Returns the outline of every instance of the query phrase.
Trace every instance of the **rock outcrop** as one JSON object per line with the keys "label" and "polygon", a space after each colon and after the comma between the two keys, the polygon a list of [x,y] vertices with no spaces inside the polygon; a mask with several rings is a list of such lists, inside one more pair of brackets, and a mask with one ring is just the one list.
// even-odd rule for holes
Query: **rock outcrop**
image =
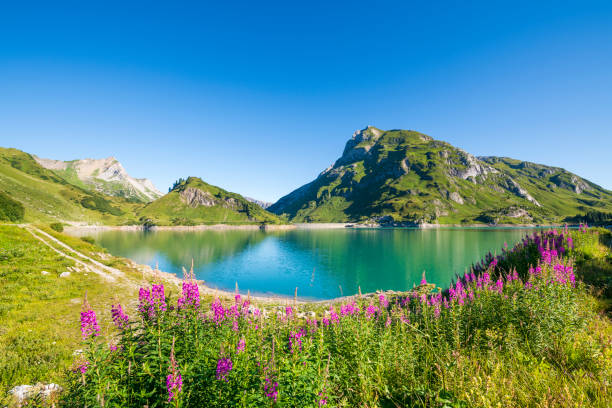
{"label": "rock outcrop", "polygon": [[[42,166],[55,172],[70,182],[80,181],[84,185],[104,194],[114,196],[120,196],[145,202],[150,202],[164,195],[153,185],[151,181],[145,178],[135,178],[129,175],[120,162],[113,157],[102,159],[87,159],[68,161],[63,161],[41,158],[34,156],[37,162]],[[77,180],[72,179],[76,177]]]}

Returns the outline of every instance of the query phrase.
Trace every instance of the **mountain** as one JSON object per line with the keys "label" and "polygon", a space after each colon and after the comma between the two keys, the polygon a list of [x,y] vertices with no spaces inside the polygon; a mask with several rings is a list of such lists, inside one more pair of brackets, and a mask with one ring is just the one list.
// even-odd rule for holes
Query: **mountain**
{"label": "mountain", "polygon": [[147,179],[137,179],[130,176],[118,160],[112,157],[104,159],[87,159],[67,161],[61,161],[41,158],[33,156],[41,166],[52,171],[72,184],[107,195],[121,197],[140,202],[150,202],[164,195]]}
{"label": "mountain", "polygon": [[245,196],[244,198],[248,201],[254,203],[258,205],[264,209],[266,209],[272,205],[273,203],[263,201],[248,197]]}
{"label": "mountain", "polygon": [[225,223],[229,224],[260,223],[282,223],[281,219],[265,210],[258,205],[249,201],[239,194],[229,192],[218,187],[209,184],[196,177],[190,177],[186,180],[180,180],[168,194],[148,204],[138,211],[141,221],[158,225],[188,225]]}
{"label": "mountain", "polygon": [[392,130],[386,131],[370,126],[354,133],[346,145],[342,156],[314,180],[283,197],[267,209],[275,214],[283,215],[295,222],[366,222],[414,224],[425,223],[453,224],[458,223],[526,223],[558,222],[588,211],[612,211],[612,192],[563,169],[501,157],[476,157],[454,146],[421,133],[409,130]]}
{"label": "mountain", "polygon": [[135,223],[132,213],[138,205],[121,197],[113,197],[72,184],[54,171],[41,166],[34,156],[16,149],[0,148],[0,194],[4,194],[2,207],[9,205],[14,209],[10,212],[15,213],[15,202],[25,211],[16,210],[23,215],[17,218],[28,222],[74,221],[92,224],[112,224]]}

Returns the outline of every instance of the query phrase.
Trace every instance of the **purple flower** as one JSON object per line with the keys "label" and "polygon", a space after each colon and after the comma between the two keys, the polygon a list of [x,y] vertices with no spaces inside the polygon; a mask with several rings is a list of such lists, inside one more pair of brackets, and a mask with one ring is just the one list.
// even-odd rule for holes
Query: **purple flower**
{"label": "purple flower", "polygon": [[275,402],[277,401],[278,395],[278,383],[272,379],[267,376],[266,375],[264,387],[264,391],[267,397],[271,399]]}
{"label": "purple flower", "polygon": [[350,303],[343,305],[341,305],[340,310],[340,314],[343,316],[348,316],[353,315],[359,313],[359,308],[354,301]]}
{"label": "purple flower", "polygon": [[301,350],[302,348],[302,339],[305,335],[304,329],[301,329],[299,332],[291,331],[289,342],[290,350],[292,353],[297,350]]}
{"label": "purple flower", "polygon": [[182,388],[182,377],[178,369],[177,364],[175,359],[174,344],[174,337],[170,357],[170,368],[169,366],[170,373],[167,377],[166,381],[167,389],[169,395],[168,400],[169,402],[176,398],[177,394],[181,392]]}
{"label": "purple flower", "polygon": [[128,326],[129,321],[129,317],[124,312],[121,305],[117,304],[118,305],[112,305],[111,312],[112,317],[113,321],[117,328],[122,329],[123,329]]}
{"label": "purple flower", "polygon": [[224,320],[226,312],[219,299],[217,298],[212,302],[210,307],[213,313],[213,321],[218,325],[220,325],[223,320]]}
{"label": "purple flower", "polygon": [[152,305],[162,311],[166,311],[167,309],[165,298],[164,288],[163,284],[153,284],[152,286],[151,295]]}
{"label": "purple flower", "polygon": [[497,291],[501,294],[503,290],[503,282],[501,276],[496,282],[496,287]]}
{"label": "purple flower", "polygon": [[339,322],[339,317],[338,315],[333,308],[334,307],[330,307],[330,319],[332,324],[334,324]]}
{"label": "purple flower", "polygon": [[74,372],[79,371],[83,376],[87,371],[89,366],[89,362],[87,361],[82,361],[81,363],[76,366],[77,367],[73,369]]}
{"label": "purple flower", "polygon": [[223,357],[218,360],[216,372],[216,376],[217,380],[221,380],[226,382],[230,381],[227,378],[227,374],[232,370],[233,366],[231,359],[224,357]]}
{"label": "purple flower", "polygon": [[244,351],[246,346],[246,342],[244,338],[241,338],[239,342],[238,343],[236,350],[237,354],[238,354]]}
{"label": "purple flower", "polygon": [[327,404],[327,398],[325,395],[325,390],[322,391],[318,393],[319,398],[320,398],[318,402],[319,406],[320,407],[321,407]]}
{"label": "purple flower", "polygon": [[389,303],[389,302],[386,298],[384,294],[381,293],[379,296],[379,303],[381,308],[385,309],[388,307]]}
{"label": "purple flower", "polygon": [[293,313],[293,310],[291,306],[286,306],[285,309],[285,316],[288,318],[292,317]]}
{"label": "purple flower", "polygon": [[84,340],[89,338],[93,336],[99,336],[100,328],[97,322],[96,314],[92,309],[87,309],[81,313],[81,327],[82,337]]}
{"label": "purple flower", "polygon": [[167,306],[165,300],[164,288],[163,284],[153,284],[151,291],[144,288],[140,288],[139,293],[139,302],[138,309],[141,314],[150,318],[152,318],[156,315],[156,311],[167,311]]}
{"label": "purple flower", "polygon": [[182,284],[182,296],[178,300],[178,309],[182,309],[190,306],[196,308],[198,308],[200,304],[200,297],[198,284],[194,282],[184,281]]}
{"label": "purple flower", "polygon": [[379,313],[379,309],[378,307],[373,305],[369,305],[367,308],[365,313],[366,317],[366,318],[370,319],[378,313]]}

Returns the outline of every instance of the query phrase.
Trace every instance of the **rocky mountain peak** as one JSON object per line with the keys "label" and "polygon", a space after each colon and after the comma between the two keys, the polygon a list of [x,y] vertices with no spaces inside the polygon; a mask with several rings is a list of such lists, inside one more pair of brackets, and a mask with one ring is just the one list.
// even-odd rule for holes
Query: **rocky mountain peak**
{"label": "rocky mountain peak", "polygon": [[139,179],[131,177],[122,165],[115,157],[111,157],[100,159],[84,159],[68,161],[63,161],[41,158],[34,156],[35,160],[42,166],[48,169],[53,170],[70,181],[77,181],[104,194],[140,200],[146,202],[152,201],[162,196],[162,194],[153,184],[149,179]]}

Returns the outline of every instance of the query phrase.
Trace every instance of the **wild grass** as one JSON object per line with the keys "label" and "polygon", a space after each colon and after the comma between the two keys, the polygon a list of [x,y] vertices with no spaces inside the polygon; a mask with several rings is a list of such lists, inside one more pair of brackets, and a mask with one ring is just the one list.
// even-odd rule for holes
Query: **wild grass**
{"label": "wild grass", "polygon": [[609,319],[599,314],[599,305],[585,284],[575,279],[573,260],[601,246],[594,230],[536,234],[476,268],[473,274],[466,274],[444,291],[424,282],[415,292],[358,297],[311,312],[288,306],[259,308],[238,295],[230,302],[201,300],[196,282],[186,278],[181,295],[168,295],[161,283],[139,290],[138,311],[128,316],[114,304],[114,329],[102,337],[93,308],[86,304],[81,315],[83,350],[68,373],[70,386],[62,401],[66,406],[231,407],[287,406],[314,407],[549,407],[553,406],[606,407],[612,398],[609,382],[612,374],[611,327]]}
{"label": "wild grass", "polygon": [[[19,384],[33,384],[37,382],[65,384],[64,375],[65,369],[72,363],[74,350],[81,348],[78,316],[84,294],[87,293],[94,307],[104,310],[117,299],[126,303],[129,310],[129,295],[134,292],[130,282],[143,283],[142,274],[122,266],[127,278],[108,283],[94,273],[79,269],[74,261],[67,259],[37,240],[24,229],[14,226],[0,225],[0,325],[0,405],[9,389]],[[100,249],[88,243],[59,233],[47,227],[46,231],[72,245],[72,239],[81,245],[76,249],[88,255],[99,253]],[[110,312],[98,314],[102,323],[108,327],[112,321]],[[59,277],[60,273],[71,271],[70,277]]]}

